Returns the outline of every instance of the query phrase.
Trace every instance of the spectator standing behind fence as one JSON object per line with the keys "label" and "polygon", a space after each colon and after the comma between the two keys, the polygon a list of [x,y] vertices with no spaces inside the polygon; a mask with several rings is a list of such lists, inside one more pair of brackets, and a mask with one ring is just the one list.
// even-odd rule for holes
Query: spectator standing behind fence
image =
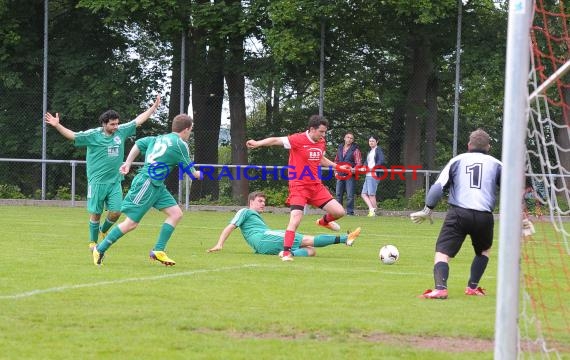
{"label": "spectator standing behind fence", "polygon": [[120,166],[120,172],[126,175],[129,171],[133,162],[141,152],[145,157],[144,165],[134,178],[121,206],[121,212],[126,215],[126,219],[112,229],[109,233],[93,250],[93,260],[95,265],[101,265],[106,251],[121,237],[136,228],[142,219],[152,207],[166,214],[166,218],[161,227],[156,243],[150,253],[150,258],[168,266],[175,265],[175,261],[169,258],[165,251],[167,244],[183,214],[177,202],[164,184],[166,178],[176,166],[185,166],[194,178],[200,178],[200,171],[195,170],[192,164],[187,143],[193,127],[193,120],[188,114],[179,114],[172,120],[172,132],[167,134],[147,137],[137,140],[126,159],[124,164]]}
{"label": "spectator standing behind fence", "polygon": [[[89,220],[89,246],[92,250],[96,246],[100,233],[102,238],[119,217],[123,195],[121,184],[123,177],[119,172],[124,156],[125,142],[128,137],[135,135],[137,127],[143,124],[156,110],[160,104],[161,97],[159,93],[153,105],[130,122],[119,125],[120,118],[118,113],[113,110],[107,110],[99,117],[100,127],[80,132],[75,132],[67,128],[60,123],[59,112],[54,116],[48,112],[45,116],[45,121],[52,126],[62,135],[69,140],[73,140],[76,147],[87,147],[86,162],[86,167],[88,183],[87,196],[87,209],[90,215]],[[100,225],[100,218],[106,207],[107,216],[104,222]]]}
{"label": "spectator standing behind fence", "polygon": [[[369,210],[367,216],[372,217],[376,216],[376,211],[377,205],[376,194],[379,182],[380,181],[376,178],[381,175],[377,172],[375,177],[371,171],[367,172],[363,186],[361,195]],[[367,155],[366,160],[366,165],[370,171],[376,166],[384,165],[384,155],[382,150],[378,145],[378,137],[374,135],[369,137],[369,142],[370,150]]]}
{"label": "spectator standing behind fence", "polygon": [[[344,143],[338,146],[337,153],[334,162],[337,163],[346,163],[350,164],[352,168],[362,165],[362,156],[357,144],[354,143],[355,138],[353,132],[347,132],[344,137]],[[347,215],[352,216],[354,215],[354,201],[356,180],[354,176],[350,176],[345,180],[337,179],[336,186],[336,200],[341,204],[343,204],[343,197],[345,190],[347,195],[347,200],[346,207]]]}

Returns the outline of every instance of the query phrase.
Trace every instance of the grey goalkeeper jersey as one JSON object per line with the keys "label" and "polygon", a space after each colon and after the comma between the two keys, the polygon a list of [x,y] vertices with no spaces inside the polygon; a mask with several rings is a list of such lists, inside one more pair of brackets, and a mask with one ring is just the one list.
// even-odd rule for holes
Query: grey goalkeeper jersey
{"label": "grey goalkeeper jersey", "polygon": [[479,152],[468,152],[452,158],[442,171],[435,183],[431,186],[426,199],[426,205],[431,208],[435,207],[443,195],[444,190],[449,189],[449,194],[448,203],[453,206],[480,211],[491,212],[495,206],[497,190],[500,184],[500,180],[502,165],[500,161],[489,155]]}

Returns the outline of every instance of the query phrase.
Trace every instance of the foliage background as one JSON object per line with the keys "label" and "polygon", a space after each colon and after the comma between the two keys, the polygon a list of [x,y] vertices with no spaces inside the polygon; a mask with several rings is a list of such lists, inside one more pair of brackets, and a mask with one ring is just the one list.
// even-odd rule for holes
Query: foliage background
{"label": "foliage background", "polygon": [[[164,105],[153,121],[145,125],[136,136],[169,131],[169,122],[178,112],[191,111],[196,123],[192,151],[197,164],[286,164],[287,152],[282,149],[263,149],[248,153],[244,142],[249,138],[280,136],[304,130],[308,117],[320,110],[321,42],[324,46],[322,65],[324,72],[323,114],[332,122],[328,138],[330,158],[347,130],[352,130],[365,153],[369,134],[378,134],[389,164],[419,164],[430,170],[440,170],[452,155],[457,22],[457,2],[452,0],[424,1],[389,0],[381,2],[360,1],[256,0],[243,1],[167,0],[156,1],[120,0],[49,0],[48,5],[48,56],[47,111],[61,113],[64,125],[77,131],[97,126],[98,115],[110,107],[118,111],[125,122],[144,110],[158,91],[164,95]],[[43,27],[44,1],[0,0],[0,94],[0,134],[3,140],[0,158],[42,158]],[[485,128],[495,141],[491,154],[500,157],[506,20],[504,4],[488,0],[463,2],[458,152],[464,151],[468,133],[479,126]],[[0,183],[17,186],[25,197],[36,197],[41,183],[40,164],[0,163]],[[215,181],[194,182],[191,199],[243,201],[251,186],[244,180],[225,185]],[[84,159],[84,154],[51,129],[47,129],[47,159]],[[401,182],[382,182],[378,195],[381,200],[408,198],[422,188],[426,179],[408,180]],[[69,165],[48,165],[48,189],[51,196],[61,187],[70,187]],[[84,194],[85,181],[83,172],[78,172],[77,194]],[[278,192],[282,184],[266,183],[262,186]],[[178,184],[174,178],[169,185],[174,192]],[[229,141],[219,135],[229,131]]]}

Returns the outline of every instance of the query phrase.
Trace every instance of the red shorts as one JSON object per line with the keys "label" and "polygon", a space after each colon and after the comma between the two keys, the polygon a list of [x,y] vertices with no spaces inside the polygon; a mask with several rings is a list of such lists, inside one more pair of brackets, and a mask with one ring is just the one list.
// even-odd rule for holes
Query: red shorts
{"label": "red shorts", "polygon": [[321,183],[315,183],[311,184],[297,184],[289,185],[289,195],[287,199],[286,204],[290,206],[294,205],[303,206],[308,204],[316,207],[320,207],[333,199],[333,198],[328,189]]}

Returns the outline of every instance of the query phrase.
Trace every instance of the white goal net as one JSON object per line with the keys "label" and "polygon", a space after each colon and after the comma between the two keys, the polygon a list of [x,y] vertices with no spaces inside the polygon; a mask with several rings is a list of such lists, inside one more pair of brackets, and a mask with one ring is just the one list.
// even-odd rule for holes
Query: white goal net
{"label": "white goal net", "polygon": [[535,0],[534,13],[530,30],[531,50],[531,62],[529,78],[529,102],[526,146],[524,208],[535,227],[536,233],[531,236],[523,237],[521,244],[521,279],[519,329],[519,358],[540,358],[555,359],[570,358],[570,163],[570,43],[569,30],[570,9],[565,8],[564,0]]}

